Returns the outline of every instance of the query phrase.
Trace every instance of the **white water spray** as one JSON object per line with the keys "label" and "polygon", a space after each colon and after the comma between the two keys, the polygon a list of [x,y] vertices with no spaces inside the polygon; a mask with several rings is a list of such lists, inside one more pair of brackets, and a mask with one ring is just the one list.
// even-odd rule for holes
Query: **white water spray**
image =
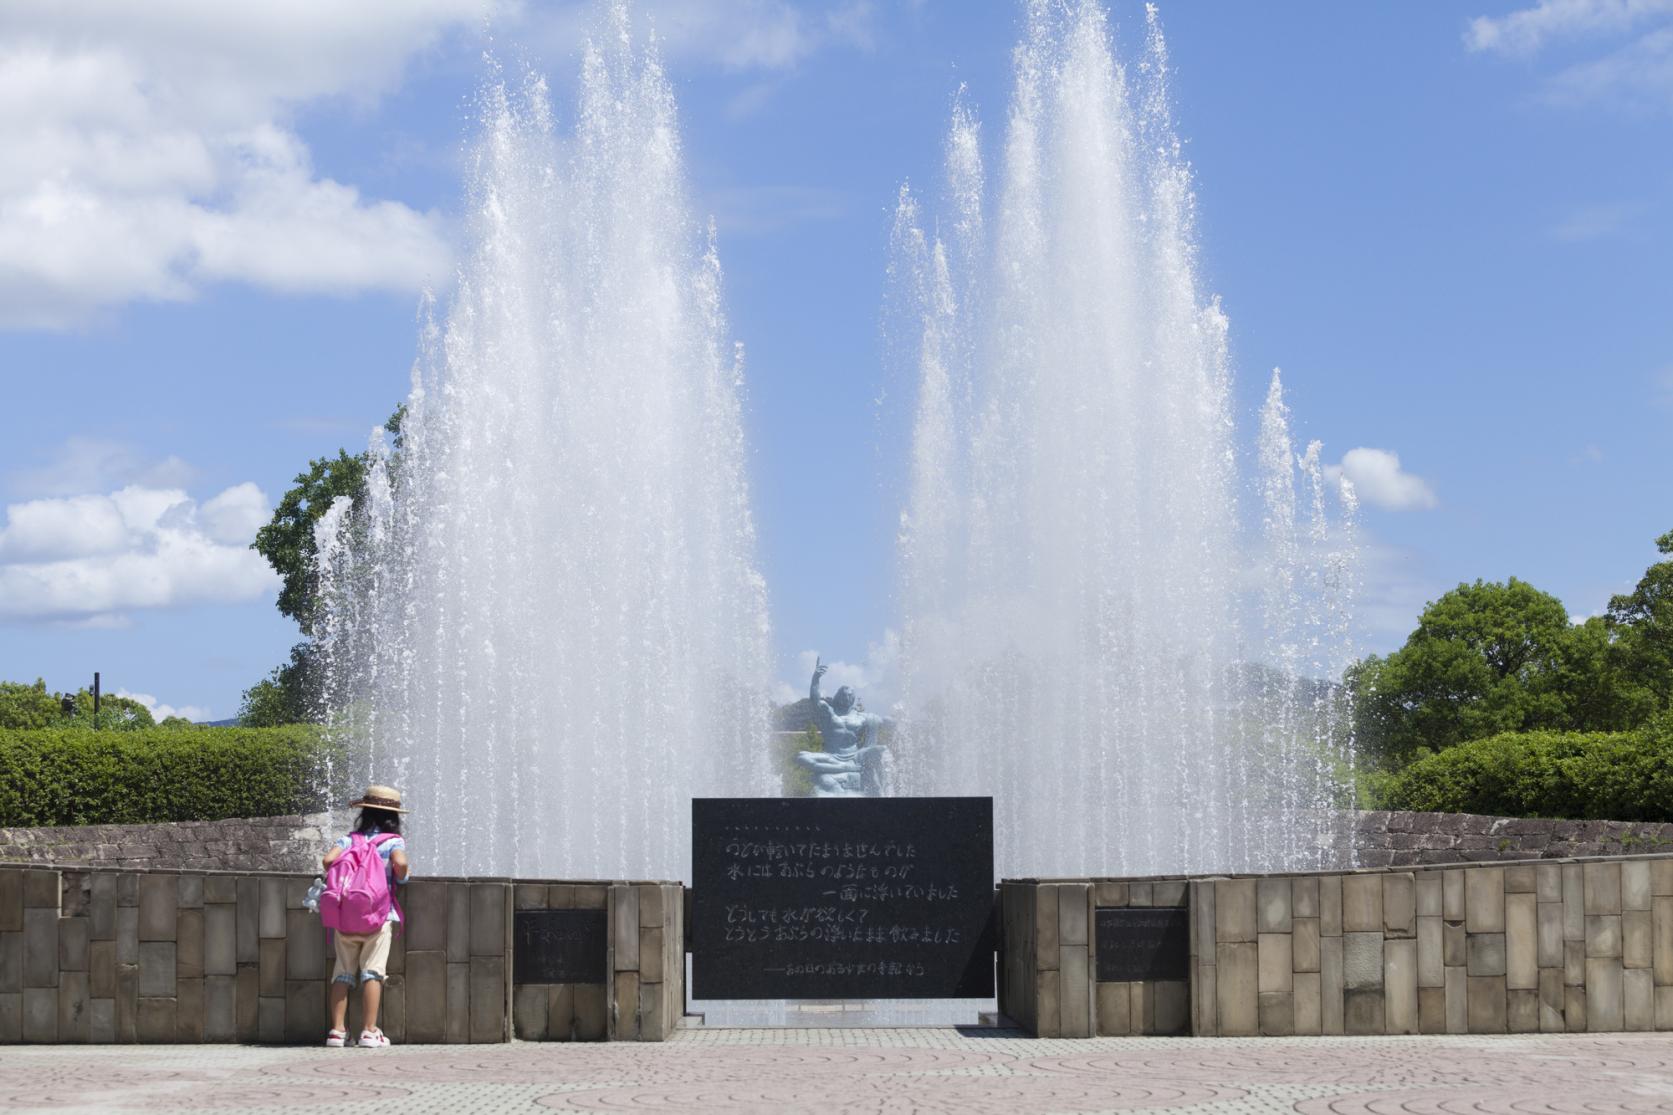
{"label": "white water spray", "polygon": [[767,627],[764,583],[757,573],[740,410],[741,370],[721,313],[719,259],[694,222],[685,191],[672,92],[656,58],[635,48],[620,9],[609,34],[585,53],[575,133],[559,137],[543,82],[512,91],[499,81],[485,91],[470,194],[469,251],[443,325],[426,324],[398,446],[376,435],[367,497],[321,521],[321,645],[332,726],[353,752],[351,777],[395,783],[407,791],[416,846],[431,871],[520,876],[682,878],[688,871],[691,797],[776,793],[767,746]]}
{"label": "white water spray", "polygon": [[[915,196],[903,189],[893,237],[892,290],[918,392],[910,477],[899,542],[907,672],[899,767],[907,792],[994,795],[1000,873],[1054,874],[1300,868],[1336,860],[1339,851],[1320,840],[1329,811],[1346,803],[1344,774],[1352,761],[1335,692],[1303,678],[1334,675],[1346,661],[1352,546],[1326,524],[1324,482],[1315,448],[1302,458],[1312,518],[1298,535],[1294,455],[1279,395],[1263,415],[1260,448],[1264,538],[1249,539],[1241,525],[1225,317],[1198,283],[1190,175],[1169,113],[1167,54],[1153,8],[1135,76],[1116,61],[1105,13],[1098,4],[1031,3],[992,199],[987,198],[978,120],[960,95],[947,144],[946,217],[931,226]],[[1248,637],[1247,600],[1264,632]]]}

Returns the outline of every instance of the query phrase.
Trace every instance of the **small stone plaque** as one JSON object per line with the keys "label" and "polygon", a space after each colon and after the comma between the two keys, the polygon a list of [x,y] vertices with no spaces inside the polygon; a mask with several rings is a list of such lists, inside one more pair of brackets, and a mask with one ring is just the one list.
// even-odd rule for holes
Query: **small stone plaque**
{"label": "small stone plaque", "polygon": [[590,909],[537,910],[514,910],[513,937],[513,983],[518,984],[605,984],[608,976],[607,911]]}
{"label": "small stone plaque", "polygon": [[994,990],[992,798],[814,798],[810,799],[695,799],[693,804],[692,999],[866,999],[987,998]]}
{"label": "small stone plaque", "polygon": [[1182,908],[1100,908],[1095,911],[1096,979],[1100,982],[1173,981],[1187,979],[1189,975],[1189,910]]}

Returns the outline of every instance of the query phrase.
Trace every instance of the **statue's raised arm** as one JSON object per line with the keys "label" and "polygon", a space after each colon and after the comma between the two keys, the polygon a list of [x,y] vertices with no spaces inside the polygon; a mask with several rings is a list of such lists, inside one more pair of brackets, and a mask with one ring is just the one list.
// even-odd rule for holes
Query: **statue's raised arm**
{"label": "statue's raised arm", "polygon": [[831,704],[824,699],[821,693],[821,680],[829,667],[816,655],[816,663],[810,684],[809,697],[812,704],[812,717],[821,734],[827,738],[827,749],[832,746],[829,738],[835,726],[835,718]]}

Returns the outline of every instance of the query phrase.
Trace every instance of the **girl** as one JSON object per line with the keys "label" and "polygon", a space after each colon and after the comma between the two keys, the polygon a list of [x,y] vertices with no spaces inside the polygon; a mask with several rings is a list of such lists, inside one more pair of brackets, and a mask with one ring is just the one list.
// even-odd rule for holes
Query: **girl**
{"label": "girl", "polygon": [[362,810],[351,834],[340,838],[321,860],[327,870],[351,847],[355,833],[373,842],[383,863],[391,897],[389,917],[376,932],[356,934],[334,933],[336,964],[328,995],[329,1029],[325,1044],[331,1048],[348,1045],[345,1026],[349,993],[358,980],[362,987],[363,1028],[357,1045],[370,1048],[386,1047],[391,1043],[377,1025],[394,924],[401,919],[394,897],[396,887],[408,881],[409,867],[404,839],[400,835],[403,810],[399,791],[388,786],[370,785],[360,799],[349,804]]}

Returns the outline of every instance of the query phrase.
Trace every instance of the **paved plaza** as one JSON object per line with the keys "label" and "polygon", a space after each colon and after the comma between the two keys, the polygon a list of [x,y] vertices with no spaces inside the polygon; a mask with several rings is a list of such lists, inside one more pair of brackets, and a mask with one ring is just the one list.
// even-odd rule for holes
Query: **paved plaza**
{"label": "paved plaza", "polygon": [[1082,1113],[1156,1110],[1206,1112],[1294,1111],[1314,1115],[1453,1115],[1468,1112],[1580,1115],[1673,1111],[1673,1043],[1661,1035],[1377,1038],[1032,1040],[1011,1032],[928,1028],[881,1030],[694,1030],[664,1044],[409,1046],[384,1051],[222,1046],[10,1047],[0,1051],[0,1108],[9,1111],[159,1112],[378,1111],[448,1115],[503,1111],[682,1111],[770,1115],[789,1111],[881,1115],[1040,1112]]}

